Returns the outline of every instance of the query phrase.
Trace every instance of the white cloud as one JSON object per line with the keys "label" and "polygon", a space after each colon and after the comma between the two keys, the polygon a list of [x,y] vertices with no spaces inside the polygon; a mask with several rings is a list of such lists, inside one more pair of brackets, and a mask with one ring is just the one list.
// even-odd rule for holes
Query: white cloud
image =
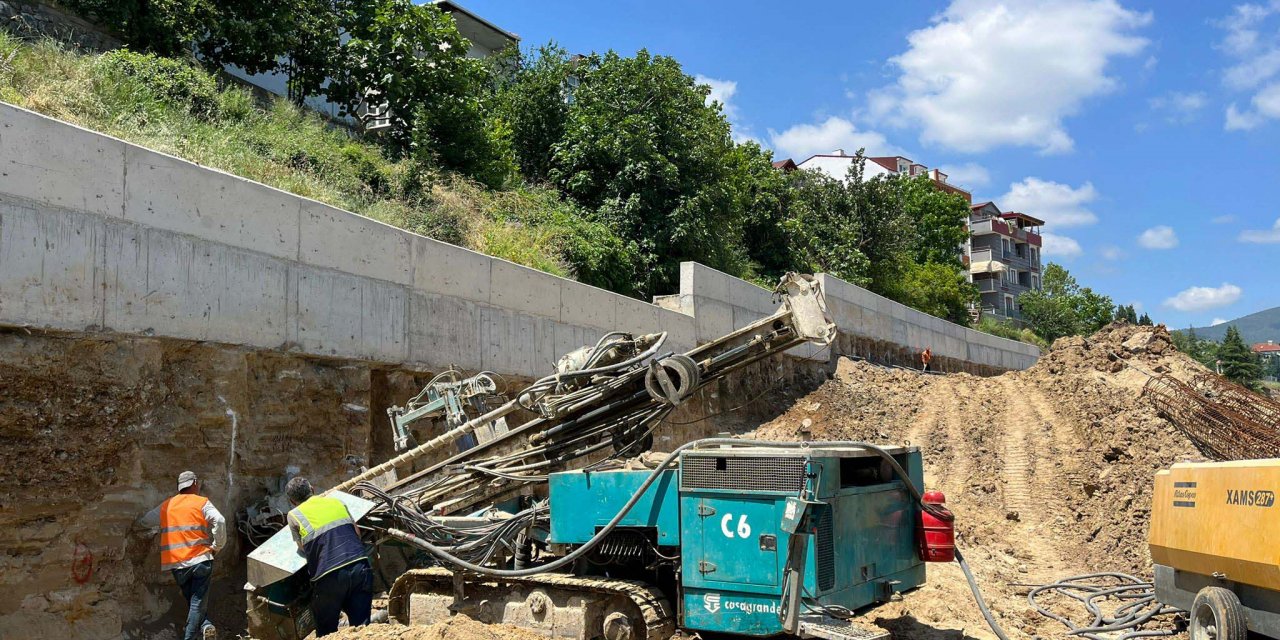
{"label": "white cloud", "polygon": [[1020,182],[1011,184],[1009,191],[997,200],[1002,209],[1008,211],[1019,211],[1045,220],[1047,225],[1059,227],[1084,226],[1097,222],[1097,216],[1086,206],[1097,198],[1097,193],[1092,184],[1087,182],[1076,189],[1068,185],[1032,177],[1029,177]]}
{"label": "white cloud", "polygon": [[1232,223],[1236,221],[1236,216],[1231,214],[1227,214],[1212,218],[1210,223],[1217,224],[1227,224]]}
{"label": "white cloud", "polygon": [[1225,111],[1224,128],[1229,131],[1251,130],[1264,124],[1267,120],[1280,118],[1280,40],[1273,17],[1280,15],[1280,1],[1273,0],[1266,4],[1242,4],[1234,7],[1231,14],[1217,23],[1226,32],[1219,46],[1235,62],[1223,71],[1223,83],[1227,88],[1238,91],[1255,91],[1249,99],[1247,106],[1242,107],[1233,101]]}
{"label": "white cloud", "polygon": [[695,83],[708,85],[710,92],[706,100],[708,104],[715,102],[720,103],[722,112],[731,125],[735,142],[742,142],[754,139],[754,135],[749,127],[741,121],[739,109],[733,99],[737,91],[738,82],[731,80],[721,80],[699,74],[695,76]]}
{"label": "white cloud", "polygon": [[871,114],[895,125],[921,128],[921,140],[966,152],[979,152],[999,146],[1028,146],[1049,153],[1070,151],[1074,145],[1063,120],[1079,112],[1087,99],[1113,91],[1120,83],[1106,74],[1108,64],[1116,57],[1138,55],[1149,42],[1133,32],[1151,22],[1151,14],[1127,10],[1114,0],[1018,0],[997,3],[984,0],[955,0],[933,19],[933,25],[908,34],[909,49],[890,61],[900,74],[895,83],[876,92],[868,102]]}
{"label": "white cloud", "polygon": [[1194,121],[1204,107],[1208,105],[1208,96],[1202,92],[1194,92],[1190,93],[1173,91],[1150,99],[1149,104],[1153,110],[1163,114],[1165,121],[1171,124],[1186,124]]}
{"label": "white cloud", "polygon": [[1241,232],[1239,239],[1242,242],[1260,244],[1280,244],[1280,219],[1277,219],[1271,229],[1265,230],[1246,230]]}
{"label": "white cloud", "polygon": [[737,81],[715,79],[698,73],[695,77],[695,83],[708,85],[710,92],[707,98],[708,103],[713,102],[720,102],[725,117],[732,121],[738,117],[738,110],[732,99],[737,90]]}
{"label": "white cloud", "polygon": [[989,171],[983,166],[972,162],[955,165],[944,165],[938,168],[943,173],[948,174],[948,180],[951,184],[969,187],[982,187],[988,185],[991,179]]}
{"label": "white cloud", "polygon": [[1225,324],[1228,320],[1221,318],[1215,318],[1211,322],[1210,326],[1217,326],[1221,324]]}
{"label": "white cloud", "polygon": [[901,149],[889,143],[883,134],[873,131],[860,131],[850,120],[833,116],[819,123],[795,125],[781,132],[770,130],[770,140],[778,158],[790,156],[799,162],[816,153],[829,153],[836,149],[844,149],[846,153],[853,154],[857,149],[866,148],[868,155],[890,155],[902,153]]}
{"label": "white cloud", "polygon": [[1164,301],[1164,306],[1171,307],[1179,311],[1189,312],[1200,311],[1226,306],[1234,303],[1240,299],[1242,292],[1241,287],[1228,283],[1224,283],[1219,287],[1191,287]]}
{"label": "white cloud", "polygon": [[1080,256],[1083,252],[1081,245],[1074,238],[1046,232],[1042,234],[1043,245],[1042,248],[1043,255],[1047,257],[1055,257],[1065,259],[1071,259]]}
{"label": "white cloud", "polygon": [[1160,250],[1177,248],[1179,240],[1175,232],[1171,227],[1164,225],[1160,225],[1148,229],[1138,236],[1138,244],[1146,249]]}
{"label": "white cloud", "polygon": [[1125,254],[1119,247],[1112,245],[1108,245],[1101,249],[1100,253],[1103,258],[1110,261],[1115,261],[1123,258]]}

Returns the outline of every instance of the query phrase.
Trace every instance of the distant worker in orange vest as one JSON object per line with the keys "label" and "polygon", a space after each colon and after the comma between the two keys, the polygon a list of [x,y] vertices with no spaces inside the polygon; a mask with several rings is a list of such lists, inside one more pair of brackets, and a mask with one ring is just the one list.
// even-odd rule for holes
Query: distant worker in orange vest
{"label": "distant worker in orange vest", "polygon": [[921,354],[922,367],[922,371],[929,372],[929,366],[932,359],[932,354],[930,348],[926,347]]}
{"label": "distant worker in orange vest", "polygon": [[216,629],[207,616],[209,588],[214,556],[226,544],[226,524],[223,516],[206,497],[199,495],[200,481],[193,471],[183,471],[178,477],[177,486],[178,494],[168,499],[142,517],[139,522],[142,526],[160,531],[161,570],[171,572],[188,603],[188,612],[183,636],[184,640],[212,640],[216,638]]}

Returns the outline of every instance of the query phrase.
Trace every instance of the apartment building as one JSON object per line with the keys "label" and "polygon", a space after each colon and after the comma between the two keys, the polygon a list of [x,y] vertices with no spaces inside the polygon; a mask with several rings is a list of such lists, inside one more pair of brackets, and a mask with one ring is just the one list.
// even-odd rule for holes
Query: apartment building
{"label": "apartment building", "polygon": [[[868,179],[881,175],[927,176],[939,189],[959,195],[971,204],[969,223],[970,235],[964,246],[956,249],[962,253],[968,279],[978,288],[980,301],[973,310],[975,319],[984,315],[1019,325],[1023,323],[1018,303],[1019,296],[1028,291],[1041,290],[1041,259],[1042,237],[1039,229],[1045,222],[1025,213],[1001,211],[993,202],[973,204],[970,192],[949,182],[947,174],[902,156],[867,156],[863,177]],[[816,170],[838,179],[845,179],[857,156],[845,153],[842,148],[829,153],[814,155],[795,165],[800,169]]]}
{"label": "apartment building", "polygon": [[1042,289],[1042,268],[1041,259],[1042,237],[1039,230],[1044,221],[1024,213],[1014,212],[1002,212],[992,201],[972,205],[969,221],[970,235],[965,251],[969,279],[975,284],[981,296],[980,307],[982,315],[1022,324],[1018,298],[1024,292]]}

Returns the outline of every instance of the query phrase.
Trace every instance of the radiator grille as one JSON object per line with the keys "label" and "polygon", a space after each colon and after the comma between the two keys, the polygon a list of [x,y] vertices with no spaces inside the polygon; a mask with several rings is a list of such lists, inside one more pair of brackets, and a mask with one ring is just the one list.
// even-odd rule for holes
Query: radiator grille
{"label": "radiator grille", "polygon": [[822,591],[833,589],[835,585],[835,566],[833,513],[829,509],[824,509],[818,524],[816,539],[815,553],[817,581],[818,589]]}
{"label": "radiator grille", "polygon": [[681,488],[686,490],[695,489],[751,490],[797,493],[803,488],[805,460],[800,457],[739,457],[693,456],[685,455],[681,461]]}

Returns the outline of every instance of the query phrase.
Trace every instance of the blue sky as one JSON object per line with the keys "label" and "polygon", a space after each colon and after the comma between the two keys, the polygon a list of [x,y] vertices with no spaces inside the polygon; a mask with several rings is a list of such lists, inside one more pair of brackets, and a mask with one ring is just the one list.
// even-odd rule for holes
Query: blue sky
{"label": "blue sky", "polygon": [[753,138],[782,157],[804,158],[814,152],[865,147],[872,156],[900,153],[931,167],[941,167],[976,197],[1047,219],[1045,255],[1069,268],[1081,282],[1174,327],[1211,324],[1280,304],[1280,0],[1260,0],[1255,4],[1089,0],[906,2],[528,2],[512,0],[465,0],[465,6],[520,36],[527,47],[555,40],[572,52],[648,50],[680,59],[686,71],[709,82],[741,138]]}

